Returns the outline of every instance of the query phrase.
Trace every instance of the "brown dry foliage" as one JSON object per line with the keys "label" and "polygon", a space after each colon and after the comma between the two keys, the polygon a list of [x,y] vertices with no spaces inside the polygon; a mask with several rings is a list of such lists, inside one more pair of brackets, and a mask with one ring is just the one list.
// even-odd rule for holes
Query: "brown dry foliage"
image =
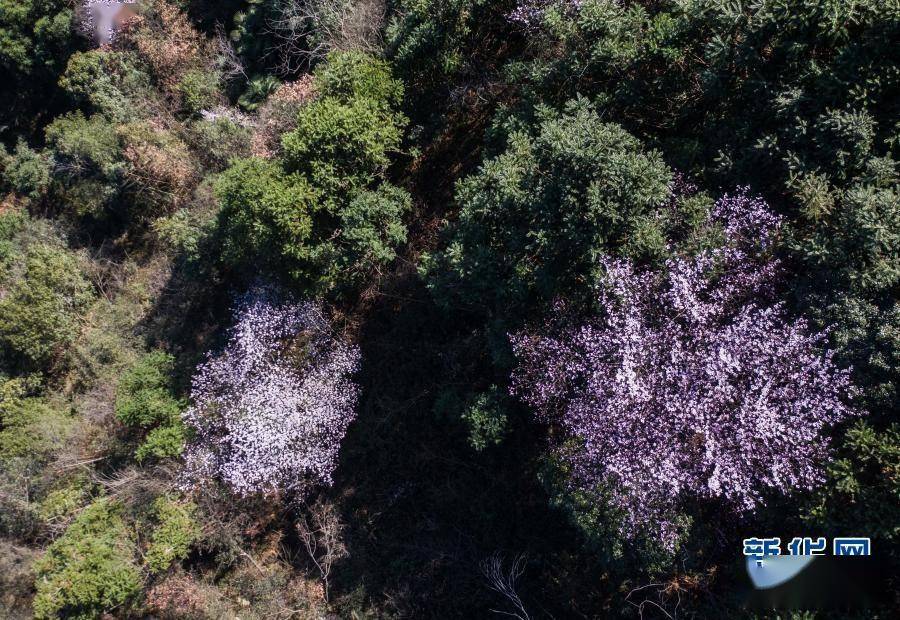
{"label": "brown dry foliage", "polygon": [[194,619],[201,619],[225,617],[227,606],[220,593],[215,587],[202,584],[186,573],[175,573],[156,584],[149,590],[146,596],[146,604],[149,612],[164,620],[172,620],[189,618]]}
{"label": "brown dry foliage", "polygon": [[167,132],[157,130],[147,126],[125,126],[120,132],[125,145],[123,152],[125,160],[130,164],[128,175],[138,186],[160,195],[167,196],[170,205],[176,206],[184,202],[189,196],[197,177],[197,173],[187,146],[181,141]]}
{"label": "brown dry foliage", "polygon": [[170,99],[178,99],[178,85],[184,73],[190,69],[211,65],[212,51],[211,45],[198,31],[194,29],[187,16],[175,6],[164,0],[154,0],[143,14],[129,20],[123,27],[117,40],[118,45],[134,48],[151,69],[157,83]]}
{"label": "brown dry foliage", "polygon": [[30,603],[34,589],[34,577],[31,566],[40,553],[28,547],[21,546],[5,540],[0,540],[0,616],[10,619],[23,618],[29,617]]}
{"label": "brown dry foliage", "polygon": [[293,129],[296,125],[297,115],[300,109],[315,97],[314,81],[311,74],[306,74],[296,81],[284,84],[276,92],[271,95],[259,111],[258,122],[251,140],[251,155],[258,157],[269,158],[277,156],[280,151],[280,137]]}

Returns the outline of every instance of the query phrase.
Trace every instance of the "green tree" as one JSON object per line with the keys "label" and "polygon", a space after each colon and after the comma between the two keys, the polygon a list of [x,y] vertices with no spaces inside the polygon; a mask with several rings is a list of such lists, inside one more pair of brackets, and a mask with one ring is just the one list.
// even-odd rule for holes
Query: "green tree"
{"label": "green tree", "polygon": [[140,68],[139,61],[133,53],[111,50],[100,49],[84,52],[77,52],[70,57],[65,70],[59,80],[59,86],[79,104],[88,106],[91,111],[101,114],[110,120],[119,121],[133,120],[141,109],[134,102],[144,102],[152,96],[149,78]]}
{"label": "green tree", "polygon": [[310,271],[311,250],[308,241],[312,231],[312,215],[317,207],[317,195],[304,178],[298,175],[286,173],[277,162],[252,158],[237,161],[216,180],[215,191],[222,205],[219,217],[219,226],[223,241],[222,255],[226,263],[233,266],[253,266],[254,271],[262,266],[276,273],[284,273],[301,280],[315,277]]}
{"label": "green tree", "polygon": [[54,82],[68,55],[77,45],[71,5],[64,0],[0,0],[0,79],[4,85],[5,95],[0,117],[4,123],[27,127],[40,112],[47,109],[54,98],[56,87]]}
{"label": "green tree", "polygon": [[316,188],[323,191],[325,205],[333,211],[346,204],[346,196],[382,178],[390,161],[389,154],[399,149],[406,118],[394,110],[402,97],[402,85],[391,76],[386,63],[357,52],[331,53],[324,64],[319,66],[314,75],[319,95],[313,102],[301,108],[296,129],[284,135],[282,141],[287,169],[304,174]]}
{"label": "green tree", "polygon": [[571,102],[562,115],[545,110],[533,132],[515,131],[509,136],[507,147],[500,155],[485,162],[477,172],[457,183],[456,201],[460,209],[458,220],[448,228],[446,247],[424,261],[430,286],[442,303],[463,305],[511,317],[528,302],[548,301],[558,294],[588,292],[599,276],[596,259],[600,254],[617,249],[637,257],[658,255],[663,234],[649,234],[646,228],[653,225],[652,215],[669,198],[672,175],[659,153],[645,149],[639,141],[618,125],[603,122],[593,107],[582,100]]}
{"label": "green tree", "polygon": [[411,196],[404,190],[385,182],[375,190],[363,190],[354,195],[346,206],[339,211],[339,225],[340,235],[337,248],[339,271],[349,278],[366,276],[388,265],[396,257],[396,248],[406,242],[407,230],[403,222],[404,215],[411,210]]}
{"label": "green tree", "polygon": [[44,196],[50,186],[53,163],[47,154],[32,149],[20,138],[13,153],[2,158],[3,178],[6,184],[18,193],[32,199],[38,199]]}

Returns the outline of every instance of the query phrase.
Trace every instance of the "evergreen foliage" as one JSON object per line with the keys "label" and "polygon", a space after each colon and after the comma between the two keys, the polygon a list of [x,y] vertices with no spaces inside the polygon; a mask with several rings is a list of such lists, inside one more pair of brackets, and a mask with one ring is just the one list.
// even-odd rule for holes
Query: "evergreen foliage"
{"label": "evergreen foliage", "polygon": [[28,247],[20,260],[21,264],[6,273],[20,272],[22,276],[3,283],[7,288],[6,294],[0,301],[0,343],[2,347],[2,362],[9,370],[19,372],[47,371],[61,359],[66,347],[73,341],[79,330],[78,317],[93,297],[92,288],[82,272],[81,264],[77,257],[52,244],[39,242]]}
{"label": "evergreen foliage", "polygon": [[165,571],[175,562],[180,562],[186,558],[191,546],[199,536],[199,530],[196,520],[196,506],[188,502],[181,502],[169,497],[159,497],[153,502],[156,524],[151,533],[151,541],[144,558],[148,570],[152,573],[159,573]]}
{"label": "evergreen foliage", "polygon": [[158,458],[177,456],[182,452],[186,438],[184,428],[180,417],[184,404],[175,398],[171,385],[174,357],[161,351],[154,351],[144,356],[122,376],[118,384],[115,408],[116,417],[123,423],[147,433],[134,455],[139,462],[151,457]]}
{"label": "evergreen foliage", "polygon": [[450,227],[446,247],[424,263],[429,274],[434,274],[430,284],[441,302],[473,307],[485,312],[502,312],[508,316],[527,303],[552,299],[555,295],[589,289],[598,282],[597,256],[614,248],[638,257],[660,253],[659,234],[642,229],[654,226],[653,212],[669,198],[672,173],[657,152],[650,151],[618,125],[603,122],[596,110],[584,100],[572,101],[562,114],[544,110],[533,132],[513,131],[503,152],[483,164],[478,172],[458,183],[455,196],[460,208],[458,221]]}
{"label": "evergreen foliage", "polygon": [[83,619],[95,618],[131,602],[140,593],[141,577],[134,560],[135,545],[121,514],[121,506],[111,499],[99,499],[83,510],[60,538],[50,545],[45,554],[35,565],[37,594],[34,601],[34,617],[48,620],[60,617]]}

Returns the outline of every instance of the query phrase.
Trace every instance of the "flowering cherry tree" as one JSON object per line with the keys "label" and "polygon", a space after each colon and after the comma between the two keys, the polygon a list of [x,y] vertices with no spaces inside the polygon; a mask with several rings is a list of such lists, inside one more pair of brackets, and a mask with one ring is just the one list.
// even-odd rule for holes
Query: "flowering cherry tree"
{"label": "flowering cherry tree", "polygon": [[187,472],[193,482],[216,477],[242,495],[280,491],[301,495],[315,484],[330,484],[342,439],[354,415],[359,390],[351,378],[359,364],[359,349],[333,337],[328,322],[315,303],[280,301],[272,291],[254,290],[239,301],[227,345],[199,366],[192,382],[191,405],[183,415],[187,424],[195,430],[196,438],[186,452]]}
{"label": "flowering cherry tree", "polygon": [[672,549],[679,535],[671,517],[679,499],[688,497],[722,500],[737,512],[747,511],[762,503],[765,492],[812,488],[824,478],[820,467],[829,447],[823,429],[854,414],[846,403],[853,393],[848,371],[835,368],[831,352],[821,350],[826,335],[811,332],[804,318],[789,319],[782,304],[772,302],[773,284],[780,268],[769,252],[781,222],[764,203],[743,193],[718,200],[711,217],[722,227],[725,244],[694,257],[669,259],[663,274],[638,269],[626,260],[604,259],[608,285],[599,295],[600,317],[578,326],[560,321],[561,307],[541,330],[526,330],[511,337],[519,365],[512,377],[512,390],[548,421],[558,422],[576,442],[577,448],[559,452],[571,467],[573,488],[590,492],[604,488],[624,515],[622,529],[626,536],[645,531]]}

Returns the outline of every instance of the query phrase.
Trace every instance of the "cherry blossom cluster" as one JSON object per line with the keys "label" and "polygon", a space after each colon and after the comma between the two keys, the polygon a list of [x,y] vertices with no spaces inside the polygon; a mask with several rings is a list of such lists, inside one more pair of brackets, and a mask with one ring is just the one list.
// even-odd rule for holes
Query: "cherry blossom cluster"
{"label": "cherry blossom cluster", "polygon": [[240,299],[226,346],[199,365],[192,382],[191,405],[183,415],[186,423],[193,429],[196,437],[186,452],[187,478],[195,484],[211,478],[219,479],[241,495],[281,491],[299,497],[316,484],[331,484],[341,442],[354,416],[359,390],[352,377],[358,368],[360,356],[358,348],[333,337],[329,323],[315,303],[282,300],[271,290],[257,289]]}
{"label": "cherry blossom cluster", "polygon": [[557,7],[562,11],[569,14],[573,13],[579,9],[581,5],[581,0],[527,0],[519,3],[515,9],[507,15],[507,20],[511,23],[515,24],[526,29],[533,29],[539,27],[543,21],[547,11],[553,7]]}
{"label": "cherry blossom cluster", "polygon": [[571,465],[573,489],[590,492],[605,490],[623,516],[622,532],[628,536],[644,532],[672,549],[680,535],[672,517],[685,501],[720,501],[739,514],[762,504],[767,493],[809,489],[823,481],[822,465],[828,454],[827,428],[856,414],[848,404],[854,393],[848,370],[837,368],[824,346],[825,334],[812,332],[804,318],[790,318],[783,304],[774,302],[774,285],[779,274],[778,261],[770,254],[782,222],[762,201],[743,193],[719,199],[710,216],[721,228],[726,242],[719,248],[690,258],[671,258],[662,273],[639,269],[626,260],[605,258],[606,285],[599,296],[600,315],[584,323],[568,320],[562,303],[540,329],[523,331],[510,337],[519,363],[512,377],[512,391],[535,409],[543,420],[560,425],[572,441],[558,453]]}

